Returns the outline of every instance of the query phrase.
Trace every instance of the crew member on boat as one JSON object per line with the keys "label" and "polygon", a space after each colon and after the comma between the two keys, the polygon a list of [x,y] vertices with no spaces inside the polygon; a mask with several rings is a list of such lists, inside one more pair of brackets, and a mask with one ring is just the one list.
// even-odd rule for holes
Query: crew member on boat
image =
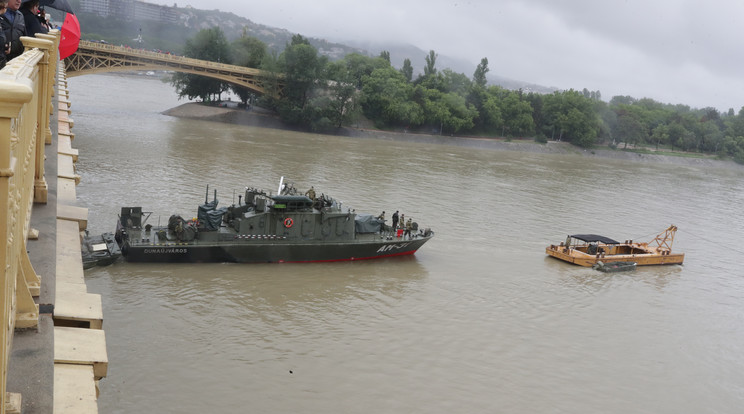
{"label": "crew member on boat", "polygon": [[384,225],[385,219],[385,211],[381,211],[383,212],[376,218],[380,221],[380,234],[382,234],[383,233],[385,224]]}

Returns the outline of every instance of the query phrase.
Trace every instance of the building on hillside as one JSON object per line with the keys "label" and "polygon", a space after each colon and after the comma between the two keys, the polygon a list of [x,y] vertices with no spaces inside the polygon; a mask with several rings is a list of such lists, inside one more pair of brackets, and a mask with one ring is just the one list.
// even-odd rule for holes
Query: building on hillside
{"label": "building on hillside", "polygon": [[80,12],[93,13],[103,17],[106,17],[110,15],[110,0],[80,0]]}
{"label": "building on hillside", "polygon": [[179,14],[176,7],[173,7],[157,5],[140,1],[133,1],[134,6],[133,9],[134,20],[157,20],[170,23],[177,23],[179,19]]}
{"label": "building on hillside", "polygon": [[179,13],[177,7],[163,6],[136,0],[80,0],[80,12],[94,13],[100,16],[105,17],[111,16],[123,18],[127,20],[154,20],[172,23],[177,23],[179,20]]}

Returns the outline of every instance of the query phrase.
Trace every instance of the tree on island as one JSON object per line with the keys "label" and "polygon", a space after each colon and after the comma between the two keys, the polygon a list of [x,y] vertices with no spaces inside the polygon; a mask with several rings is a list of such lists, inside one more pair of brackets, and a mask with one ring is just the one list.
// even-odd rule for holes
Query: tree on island
{"label": "tree on island", "polygon": [[[234,40],[231,45],[233,57],[233,64],[240,66],[251,68],[260,68],[264,61],[267,55],[267,48],[266,44],[256,38],[248,36],[244,30],[242,36]],[[240,99],[243,104],[247,105],[249,100],[255,95],[248,87],[235,85],[231,85],[230,88]]]}
{"label": "tree on island", "polygon": [[[222,31],[218,28],[202,29],[191,39],[187,39],[184,51],[184,56],[192,58],[222,63],[231,63],[232,59],[231,49]],[[214,101],[219,101],[222,93],[228,90],[229,84],[223,81],[200,75],[176,72],[171,79],[171,84],[176,88],[179,98],[186,97],[191,100],[197,98],[205,102]]]}

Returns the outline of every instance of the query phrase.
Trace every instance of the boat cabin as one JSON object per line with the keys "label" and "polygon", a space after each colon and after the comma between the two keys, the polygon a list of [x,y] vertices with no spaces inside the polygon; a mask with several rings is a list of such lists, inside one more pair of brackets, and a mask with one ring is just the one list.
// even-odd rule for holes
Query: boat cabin
{"label": "boat cabin", "polygon": [[633,244],[632,240],[627,240],[623,243],[604,236],[593,234],[577,234],[568,236],[564,246],[569,247],[578,251],[591,255],[601,254],[614,255],[641,254],[648,253],[648,249],[644,249],[638,244]]}
{"label": "boat cabin", "polygon": [[275,196],[271,197],[274,203],[272,206],[273,211],[284,212],[307,211],[312,211],[313,207],[313,200],[306,196],[292,195],[282,195],[280,196]]}

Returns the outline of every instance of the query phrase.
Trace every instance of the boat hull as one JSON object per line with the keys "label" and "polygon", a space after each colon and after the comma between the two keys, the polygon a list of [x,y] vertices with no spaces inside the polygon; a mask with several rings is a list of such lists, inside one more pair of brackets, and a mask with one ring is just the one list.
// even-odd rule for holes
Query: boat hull
{"label": "boat hull", "polygon": [[415,253],[431,237],[422,237],[409,240],[400,239],[343,243],[303,243],[283,241],[269,242],[258,242],[250,240],[243,243],[234,243],[151,245],[132,245],[128,243],[122,244],[122,255],[129,262],[187,263],[210,262],[269,263],[316,262],[349,261],[408,255]]}

